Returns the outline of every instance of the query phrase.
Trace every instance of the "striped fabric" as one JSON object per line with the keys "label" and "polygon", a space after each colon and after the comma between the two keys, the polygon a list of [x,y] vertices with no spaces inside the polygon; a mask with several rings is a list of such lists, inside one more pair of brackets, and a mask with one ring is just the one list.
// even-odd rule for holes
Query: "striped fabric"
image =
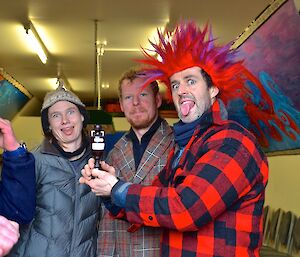
{"label": "striped fabric", "polygon": [[[164,119],[160,126],[153,136],[149,144],[146,149],[139,166],[135,171],[135,166],[131,141],[127,139],[125,135],[118,141],[113,149],[109,154],[106,161],[114,166],[117,172],[117,176],[127,181],[144,185],[150,185],[155,177],[164,167],[166,163],[168,155],[173,146],[173,133],[171,128]],[[104,209],[104,217],[100,220],[98,239],[98,251],[97,256],[139,257],[156,257],[160,256],[160,249],[161,229],[157,228],[144,227],[133,233],[127,231],[131,224],[126,221],[120,220],[114,220],[110,217],[108,212]]]}
{"label": "striped fabric", "polygon": [[259,256],[259,251],[262,241],[262,215],[265,193],[265,188],[268,176],[268,166],[266,157],[252,134],[236,122],[230,121],[225,118],[225,109],[217,100],[204,116],[192,137],[187,145],[175,170],[170,169],[175,151],[171,151],[166,168],[157,176],[152,186],[130,185],[126,201],[126,213],[128,221],[154,227],[164,227],[161,246],[162,250],[161,256],[166,257],[199,257],[236,256],[240,257],[249,256]]}

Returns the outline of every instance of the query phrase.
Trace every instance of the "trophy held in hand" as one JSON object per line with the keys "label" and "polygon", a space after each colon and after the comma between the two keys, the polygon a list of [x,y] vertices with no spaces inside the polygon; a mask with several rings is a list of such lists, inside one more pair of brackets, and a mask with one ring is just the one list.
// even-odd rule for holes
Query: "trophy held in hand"
{"label": "trophy held in hand", "polygon": [[91,140],[92,156],[95,160],[95,169],[100,169],[100,161],[103,154],[105,145],[105,141],[104,137],[105,135],[104,131],[101,126],[102,125],[96,124],[94,126],[94,130],[91,130]]}

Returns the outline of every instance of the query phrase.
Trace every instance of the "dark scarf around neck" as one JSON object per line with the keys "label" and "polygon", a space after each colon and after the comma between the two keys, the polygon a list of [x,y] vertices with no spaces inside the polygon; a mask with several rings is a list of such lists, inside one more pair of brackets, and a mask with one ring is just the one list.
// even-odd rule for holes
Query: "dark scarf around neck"
{"label": "dark scarf around neck", "polygon": [[88,147],[90,147],[89,141],[85,135],[83,133],[82,138],[82,143],[80,147],[75,151],[73,152],[68,152],[64,151],[60,145],[59,144],[56,138],[54,138],[52,139],[52,143],[55,147],[61,154],[64,157],[68,159],[70,159],[83,153],[87,148]]}
{"label": "dark scarf around neck", "polygon": [[185,123],[181,121],[181,120],[173,125],[174,133],[175,137],[175,141],[178,145],[181,148],[185,147],[192,136],[194,132],[196,127],[199,123],[201,117],[196,120],[190,123]]}

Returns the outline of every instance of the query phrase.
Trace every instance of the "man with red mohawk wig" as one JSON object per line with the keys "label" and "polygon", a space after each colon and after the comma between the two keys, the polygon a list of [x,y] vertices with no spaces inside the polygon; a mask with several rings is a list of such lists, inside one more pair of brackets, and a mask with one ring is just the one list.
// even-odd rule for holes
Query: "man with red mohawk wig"
{"label": "man with red mohawk wig", "polygon": [[[156,53],[163,59],[159,61],[144,50],[145,58],[139,61],[147,65],[148,81],[161,80],[167,85],[180,119],[178,123],[174,124],[175,146],[169,156],[167,165],[157,176],[150,187],[125,182],[115,177],[115,169],[103,162],[101,171],[93,170],[94,162],[92,158],[82,171],[80,182],[88,184],[97,195],[110,196],[112,203],[121,209],[116,218],[124,218],[137,226],[145,226],[160,227],[164,229],[161,242],[161,256],[179,257],[240,256],[258,256],[262,241],[262,216],[265,194],[265,188],[268,178],[268,164],[264,153],[261,149],[256,137],[239,123],[228,119],[227,104],[233,99],[242,99],[253,124],[258,125],[259,121],[265,121],[266,115],[273,115],[272,102],[260,83],[243,65],[241,61],[234,61],[234,52],[230,49],[230,45],[216,46],[210,28],[206,25],[202,31],[192,22],[178,24],[173,34],[169,33],[165,36],[159,31],[159,44],[152,43]],[[253,102],[251,91],[246,86],[246,80],[257,85],[264,102]],[[262,134],[257,126],[257,135]],[[265,144],[267,139],[262,137]],[[96,178],[91,180],[93,174]]]}

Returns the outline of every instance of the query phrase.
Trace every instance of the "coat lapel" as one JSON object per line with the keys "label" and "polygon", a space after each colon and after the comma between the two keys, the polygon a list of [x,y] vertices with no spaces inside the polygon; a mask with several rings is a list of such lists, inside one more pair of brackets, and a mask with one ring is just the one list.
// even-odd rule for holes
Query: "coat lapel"
{"label": "coat lapel", "polygon": [[[167,126],[166,121],[162,121],[162,122],[159,128],[153,136],[141,159],[138,169],[132,181],[134,183],[141,183],[148,174],[154,178],[157,172],[153,175],[151,172],[155,166],[159,165],[159,161],[163,155],[167,154],[166,152],[170,146],[172,140],[174,139],[170,135],[172,132],[171,128]],[[163,168],[161,166],[160,170]]]}

